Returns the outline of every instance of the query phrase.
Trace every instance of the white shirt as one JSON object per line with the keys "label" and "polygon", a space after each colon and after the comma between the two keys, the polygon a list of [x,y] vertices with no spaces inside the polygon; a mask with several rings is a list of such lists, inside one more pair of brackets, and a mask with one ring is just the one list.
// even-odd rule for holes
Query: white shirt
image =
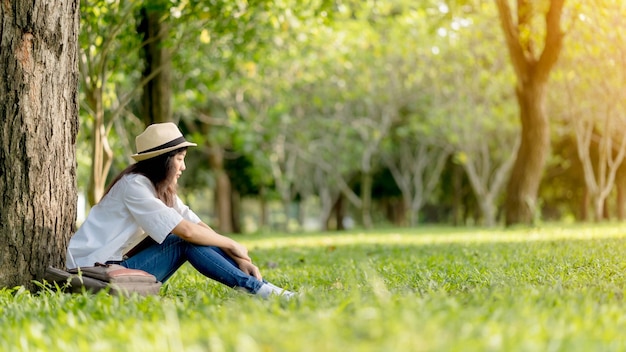
{"label": "white shirt", "polygon": [[124,253],[131,249],[148,235],[158,243],[162,243],[175,227],[184,219],[197,223],[201,221],[197,215],[192,211],[177,197],[174,207],[169,207],[157,198],[155,189],[148,177],[138,174],[129,174],[122,177],[102,200],[90,210],[88,217],[71,239],[68,247],[66,265],[68,269],[84,266],[93,266],[96,262],[103,263],[110,261],[122,261]]}

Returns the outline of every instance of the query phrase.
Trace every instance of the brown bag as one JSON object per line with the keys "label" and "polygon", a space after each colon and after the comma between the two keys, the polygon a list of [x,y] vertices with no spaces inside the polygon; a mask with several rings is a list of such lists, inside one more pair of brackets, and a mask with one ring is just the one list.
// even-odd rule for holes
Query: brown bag
{"label": "brown bag", "polygon": [[83,289],[94,293],[107,288],[111,294],[129,296],[135,293],[143,296],[152,295],[158,295],[162,283],[157,281],[155,276],[144,271],[135,269],[129,269],[117,264],[103,264],[97,263],[92,267],[82,267],[66,271],[50,267],[46,269],[45,280],[51,283],[56,283],[59,287],[67,289],[71,292],[81,292]]}

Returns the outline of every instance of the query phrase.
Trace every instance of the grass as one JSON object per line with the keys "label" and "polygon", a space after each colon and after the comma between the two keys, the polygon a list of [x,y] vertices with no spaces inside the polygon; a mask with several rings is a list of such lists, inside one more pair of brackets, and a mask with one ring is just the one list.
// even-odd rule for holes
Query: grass
{"label": "grass", "polygon": [[49,291],[31,293],[19,288],[0,291],[0,350],[9,351],[341,351],[626,351],[626,306],[623,298],[626,288],[626,225],[597,226],[549,226],[533,229],[495,230],[428,227],[423,228],[334,234],[260,235],[238,237],[250,248],[253,257],[268,280],[301,293],[300,299],[287,302],[276,299],[263,301],[212,282],[186,266],[165,285],[159,297],[113,297],[103,293],[70,295]]}

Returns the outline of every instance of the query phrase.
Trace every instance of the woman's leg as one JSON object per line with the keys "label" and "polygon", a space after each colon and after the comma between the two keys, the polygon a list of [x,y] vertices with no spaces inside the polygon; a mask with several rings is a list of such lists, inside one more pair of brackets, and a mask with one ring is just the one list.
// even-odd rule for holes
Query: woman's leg
{"label": "woman's leg", "polygon": [[256,293],[262,286],[263,282],[250,275],[245,273],[239,269],[238,265],[225,253],[220,248],[209,246],[201,246],[191,244],[187,246],[186,254],[187,259],[194,268],[204,275],[221,283],[230,287],[241,287],[246,289],[252,293]]}
{"label": "woman's leg", "polygon": [[156,277],[158,281],[164,282],[168,280],[181,265],[187,260],[185,256],[185,242],[179,237],[174,235],[170,235],[160,244],[155,242],[140,251],[124,261],[120,264],[128,268],[142,270],[152,274]]}
{"label": "woman's leg", "polygon": [[236,263],[225,253],[217,247],[203,246],[191,244],[174,235],[169,235],[162,244],[154,243],[120,264],[126,267],[143,270],[152,274],[160,281],[165,282],[187,260],[194,268],[204,275],[230,287],[242,287],[255,294],[264,283],[254,277],[245,273],[239,269]]}

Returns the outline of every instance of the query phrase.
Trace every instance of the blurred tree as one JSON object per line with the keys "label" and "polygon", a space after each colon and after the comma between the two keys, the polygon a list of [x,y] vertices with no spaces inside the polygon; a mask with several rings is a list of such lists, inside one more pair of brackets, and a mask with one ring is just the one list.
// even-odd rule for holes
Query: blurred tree
{"label": "blurred tree", "polygon": [[[216,228],[223,232],[234,231],[233,214],[237,212],[232,203],[232,183],[224,167],[226,156],[242,154],[234,147],[242,147],[253,154],[258,152],[262,135],[256,127],[271,131],[279,125],[270,121],[260,122],[265,116],[265,107],[271,107],[276,100],[261,101],[262,107],[254,106],[258,96],[271,97],[270,92],[259,91],[257,66],[271,59],[265,47],[272,46],[272,37],[281,37],[291,3],[277,4],[267,1],[251,3],[226,1],[217,1],[209,4],[202,1],[192,1],[188,5],[177,9],[189,14],[190,23],[186,24],[194,36],[187,42],[195,44],[181,48],[174,58],[177,65],[175,74],[182,78],[176,88],[175,103],[180,107],[177,114],[196,138],[203,140],[205,154],[214,179],[217,220]],[[264,182],[272,177],[258,177],[257,181]],[[253,155],[255,166],[260,167]],[[236,150],[227,154],[226,150]]]}
{"label": "blurred tree", "polygon": [[[496,8],[490,3],[482,3],[480,7],[457,14],[450,24],[440,29],[438,34],[447,42],[441,43],[439,59],[435,64],[444,67],[437,76],[441,86],[436,91],[431,115],[441,114],[440,120],[446,121],[441,128],[447,132],[446,142],[455,152],[454,161],[464,168],[481,212],[482,224],[488,226],[494,226],[497,222],[497,205],[511,170],[519,143],[518,130],[515,120],[515,105],[510,103],[512,95],[507,88],[514,82],[513,72],[507,66],[506,59],[499,54],[493,44],[503,42],[492,29],[493,21],[497,19]],[[468,65],[474,69],[467,70]]]}
{"label": "blurred tree", "polygon": [[[626,156],[626,134],[621,133],[626,126],[626,104],[624,100],[623,86],[626,79],[626,38],[623,33],[621,20],[626,13],[626,9],[621,1],[604,1],[602,7],[587,4],[580,9],[579,20],[569,33],[577,41],[564,50],[564,70],[565,79],[559,81],[559,85],[566,94],[562,103],[557,102],[561,115],[573,130],[576,137],[578,156],[582,164],[587,191],[594,211],[594,219],[598,221],[603,220],[607,211],[605,207],[609,196],[615,190],[617,173]],[[580,71],[578,67],[587,67]]]}
{"label": "blurred tree", "polygon": [[[561,28],[561,19],[565,0],[554,0],[538,2],[529,0],[517,0],[517,8],[513,12],[508,0],[496,0],[501,24],[511,60],[517,79],[515,89],[520,109],[521,133],[521,142],[507,187],[507,197],[505,205],[505,219],[507,226],[519,223],[532,223],[535,214],[537,194],[543,171],[550,149],[550,135],[549,120],[544,107],[549,75],[557,60],[562,47],[564,34]],[[543,15],[545,37],[540,37],[541,25],[538,20]]]}
{"label": "blurred tree", "polygon": [[88,117],[81,129],[90,136],[91,162],[87,198],[90,205],[96,204],[104,193],[107,178],[113,159],[113,152],[109,140],[110,133],[115,127],[116,121],[122,116],[129,116],[127,108],[146,80],[137,82],[140,72],[136,71],[139,66],[138,53],[142,43],[136,34],[134,24],[134,12],[138,3],[132,1],[118,0],[113,1],[97,0],[86,0],[82,2],[81,21],[81,29],[79,39],[81,49],[79,58],[81,85],[81,110]]}
{"label": "blurred tree", "polygon": [[167,44],[170,34],[169,12],[173,2],[162,0],[150,0],[143,3],[139,11],[137,28],[137,32],[142,36],[142,57],[144,64],[141,78],[146,82],[143,86],[141,105],[141,117],[145,125],[164,122],[172,121],[171,100],[172,96],[171,85],[171,66],[170,49]]}

